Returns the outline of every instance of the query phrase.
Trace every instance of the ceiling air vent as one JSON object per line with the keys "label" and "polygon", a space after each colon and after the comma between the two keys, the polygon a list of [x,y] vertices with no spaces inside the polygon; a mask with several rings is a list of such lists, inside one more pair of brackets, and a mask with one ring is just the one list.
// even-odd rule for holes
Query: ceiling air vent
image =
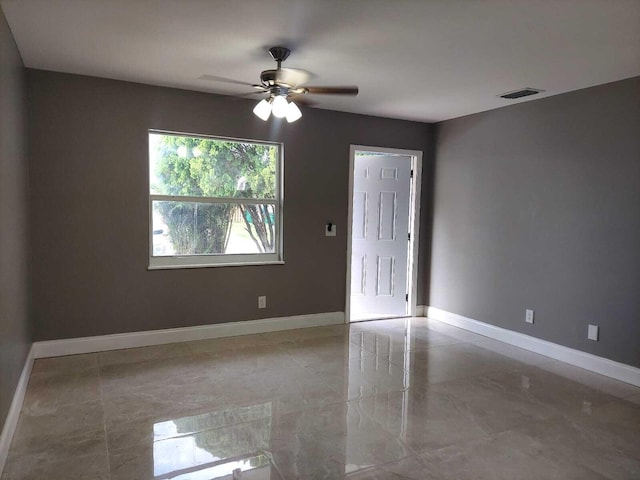
{"label": "ceiling air vent", "polygon": [[525,88],[506,93],[499,95],[499,97],[507,99],[516,99],[521,98],[527,96],[534,95],[544,91],[539,89],[529,88]]}

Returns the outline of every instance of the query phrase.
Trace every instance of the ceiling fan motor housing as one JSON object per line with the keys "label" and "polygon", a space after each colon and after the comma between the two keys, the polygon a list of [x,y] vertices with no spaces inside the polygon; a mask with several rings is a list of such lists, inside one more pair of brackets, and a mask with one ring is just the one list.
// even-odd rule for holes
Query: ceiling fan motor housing
{"label": "ceiling fan motor housing", "polygon": [[262,84],[265,85],[273,86],[276,84],[277,74],[277,70],[266,70],[261,73],[260,78]]}
{"label": "ceiling fan motor housing", "polygon": [[269,87],[278,87],[284,90],[294,89],[296,86],[296,82],[300,80],[291,75],[291,71],[287,71],[279,69],[277,70],[266,70],[261,73],[260,78],[262,85]]}

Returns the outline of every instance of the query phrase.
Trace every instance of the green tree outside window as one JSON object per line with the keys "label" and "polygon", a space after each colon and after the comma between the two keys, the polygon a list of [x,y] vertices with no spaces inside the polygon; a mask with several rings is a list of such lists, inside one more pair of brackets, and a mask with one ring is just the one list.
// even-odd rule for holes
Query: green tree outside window
{"label": "green tree outside window", "polygon": [[[172,135],[162,135],[157,144],[159,159],[155,168],[155,182],[151,187],[154,194],[164,195],[219,198],[276,199],[276,187],[277,165],[279,152],[278,146],[243,142]],[[228,245],[233,217],[239,213],[244,223],[245,228],[260,253],[273,252],[275,244],[275,210],[273,204],[237,203],[209,203],[191,202],[187,201],[159,201],[154,203],[167,226],[170,239],[176,255],[225,254]]]}

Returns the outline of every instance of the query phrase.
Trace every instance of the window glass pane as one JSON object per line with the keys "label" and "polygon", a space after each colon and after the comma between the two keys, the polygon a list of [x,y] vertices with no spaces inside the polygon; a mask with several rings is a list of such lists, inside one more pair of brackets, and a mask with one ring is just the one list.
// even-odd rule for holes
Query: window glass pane
{"label": "window glass pane", "polygon": [[275,205],[252,204],[205,203],[165,201],[152,201],[153,256],[194,255],[249,254],[275,253],[276,218]]}
{"label": "window glass pane", "polygon": [[279,153],[279,146],[272,145],[207,138],[202,138],[155,133],[149,133],[150,163],[150,194],[180,196],[257,198],[272,199],[276,198],[276,169]]}

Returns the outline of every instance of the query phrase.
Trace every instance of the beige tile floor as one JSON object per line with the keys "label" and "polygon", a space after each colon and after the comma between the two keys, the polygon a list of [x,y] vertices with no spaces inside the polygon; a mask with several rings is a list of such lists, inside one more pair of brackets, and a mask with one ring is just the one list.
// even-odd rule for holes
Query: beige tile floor
{"label": "beige tile floor", "polygon": [[310,479],[640,479],[640,389],[431,320],[399,319],[299,330],[46,359],[36,361],[2,480],[35,479],[113,480]]}

